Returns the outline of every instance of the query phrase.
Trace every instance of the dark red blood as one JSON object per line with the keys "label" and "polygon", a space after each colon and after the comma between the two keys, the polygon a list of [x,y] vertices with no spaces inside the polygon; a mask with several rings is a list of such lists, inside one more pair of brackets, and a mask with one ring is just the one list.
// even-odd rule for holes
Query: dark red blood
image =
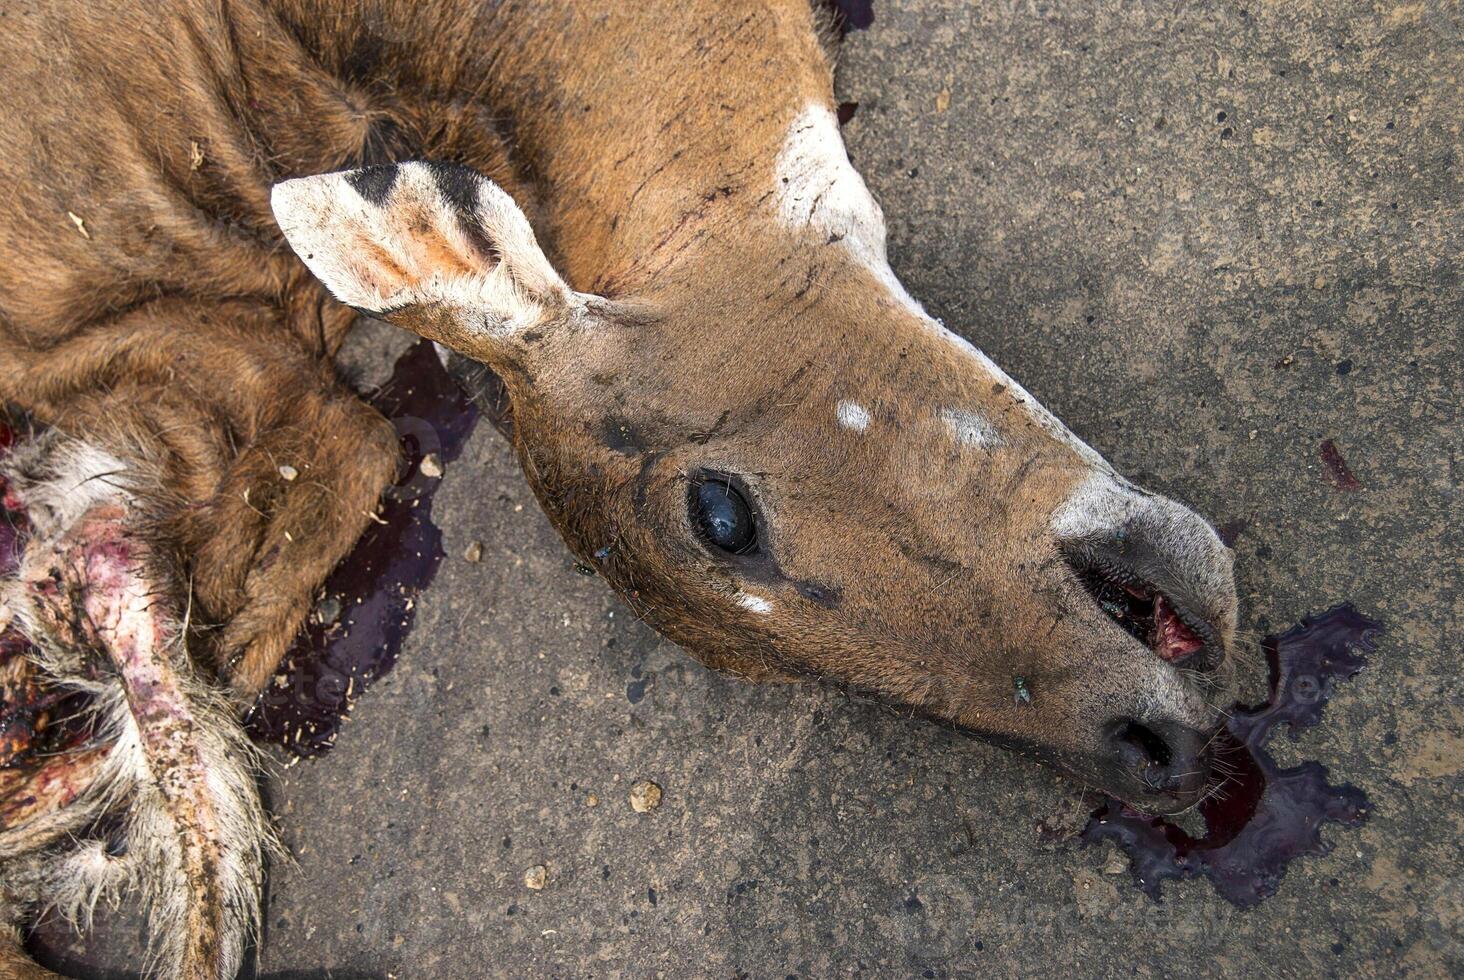
{"label": "dark red blood", "polygon": [[1351,491],[1362,489],[1362,485],[1352,472],[1348,464],[1332,439],[1325,439],[1320,446],[1320,454],[1329,480],[1338,490]]}
{"label": "dark red blood", "polygon": [[837,119],[840,126],[845,125],[851,121],[855,116],[859,107],[858,101],[843,101],[837,107]]}
{"label": "dark red blood", "polygon": [[1198,806],[1207,833],[1198,839],[1164,819],[1141,813],[1109,796],[1094,813],[1080,837],[1086,845],[1111,840],[1129,855],[1135,884],[1157,901],[1165,880],[1204,876],[1226,900],[1247,908],[1274,894],[1290,862],[1306,854],[1327,854],[1332,847],[1319,833],[1327,821],[1358,827],[1367,817],[1368,797],[1354,786],[1329,784],[1327,767],[1310,761],[1288,769],[1280,768],[1264,747],[1278,725],[1286,723],[1294,741],[1299,731],[1317,723],[1338,679],[1351,679],[1366,663],[1360,651],[1373,651],[1381,626],[1345,603],[1263,642],[1270,666],[1271,696],[1266,703],[1252,707],[1237,705],[1219,743],[1216,761],[1236,771],[1219,794]]}
{"label": "dark red blood", "polygon": [[841,30],[864,30],[872,26],[874,20],[873,5],[874,0],[825,0],[828,6],[834,10],[837,16],[837,21]]}
{"label": "dark red blood", "polygon": [[1169,662],[1181,661],[1203,647],[1204,642],[1173,610],[1164,596],[1160,594],[1154,598],[1155,648],[1160,657]]}
{"label": "dark red blood", "polygon": [[382,523],[372,523],[353,550],[327,580],[318,608],[338,602],[340,615],[327,624],[312,620],[283,661],[273,681],[252,708],[245,721],[253,736],[282,745],[297,755],[307,757],[327,752],[348,713],[353,699],[392,668],[414,621],[414,599],[432,582],[443,556],[440,530],[431,520],[431,501],[441,481],[418,474],[423,457],[434,452],[443,463],[457,459],[480,414],[443,367],[431,343],[415,343],[396,363],[390,381],[370,401],[399,428],[406,460],[399,482],[387,492],[377,513]]}

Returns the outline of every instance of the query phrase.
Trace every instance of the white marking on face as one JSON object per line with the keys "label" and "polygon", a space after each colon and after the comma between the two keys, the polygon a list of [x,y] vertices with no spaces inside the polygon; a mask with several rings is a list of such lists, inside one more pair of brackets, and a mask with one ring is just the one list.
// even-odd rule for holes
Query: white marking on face
{"label": "white marking on face", "polygon": [[1054,513],[1051,519],[1051,528],[1061,539],[1074,540],[1110,533],[1125,526],[1145,505],[1148,498],[1111,473],[1094,471],[1074,489],[1068,498]]}
{"label": "white marking on face", "polygon": [[812,102],[802,111],[789,128],[775,166],[775,197],[782,222],[793,229],[809,228],[845,249],[883,285],[896,303],[924,321],[941,336],[971,358],[998,384],[1003,385],[1042,429],[1074,451],[1089,465],[1111,473],[1109,464],[976,347],[932,317],[909,294],[888,264],[884,215],[863,180],[850,163],[835,116],[827,106]]}
{"label": "white marking on face", "polygon": [[773,607],[770,601],[762,597],[745,593],[739,593],[736,600],[740,606],[752,612],[763,615],[771,613]]}
{"label": "white marking on face", "polygon": [[842,427],[856,432],[864,432],[868,427],[871,421],[871,416],[868,410],[856,402],[848,400],[840,400],[836,406],[836,416],[839,423]]}
{"label": "white marking on face", "polygon": [[944,339],[973,360],[1014,398],[1042,429],[1070,448],[1089,465],[1103,472],[1112,473],[1112,467],[1103,457],[1077,436],[1049,410],[1036,399],[1019,383],[1012,378],[983,352],[933,318],[927,318],[930,324]]}
{"label": "white marking on face", "polygon": [[1001,445],[1005,442],[986,417],[974,411],[958,409],[946,409],[941,411],[940,417],[947,427],[951,436],[959,445],[970,448],[991,449]]}

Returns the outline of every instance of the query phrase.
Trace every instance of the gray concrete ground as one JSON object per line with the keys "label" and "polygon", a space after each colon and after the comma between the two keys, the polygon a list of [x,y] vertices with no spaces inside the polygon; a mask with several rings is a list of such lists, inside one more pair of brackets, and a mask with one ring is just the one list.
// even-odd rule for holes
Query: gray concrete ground
{"label": "gray concrete ground", "polygon": [[[709,673],[635,621],[598,580],[578,576],[494,431],[482,428],[436,498],[451,557],[421,605],[418,627],[395,674],[369,692],[330,757],[281,772],[272,799],[295,863],[272,872],[262,973],[282,977],[669,976],[1439,976],[1463,972],[1464,859],[1461,538],[1461,456],[1464,14],[1457,3],[1086,0],[885,0],[872,30],[848,37],[838,91],[860,107],[846,131],[852,154],[890,216],[892,261],[916,296],[989,353],[1129,475],[1187,501],[1235,533],[1246,627],[1262,633],[1349,598],[1390,629],[1370,669],[1332,702],[1327,724],[1279,750],[1284,760],[1317,757],[1373,797],[1373,818],[1362,830],[1328,829],[1334,853],[1294,865],[1277,897],[1246,913],[1224,904],[1203,881],[1171,886],[1158,906],[1133,889],[1111,852],[1042,842],[1038,821],[1082,822],[1076,788],[1018,758],[825,689],[749,686]],[[1332,438],[1363,487],[1346,493],[1326,479],[1318,445]],[[658,811],[634,813],[627,792],[641,778],[665,787]],[[389,359],[366,339],[359,354],[383,369]],[[548,870],[542,891],[524,886],[526,869]],[[459,558],[470,541],[482,541],[481,564]]]}

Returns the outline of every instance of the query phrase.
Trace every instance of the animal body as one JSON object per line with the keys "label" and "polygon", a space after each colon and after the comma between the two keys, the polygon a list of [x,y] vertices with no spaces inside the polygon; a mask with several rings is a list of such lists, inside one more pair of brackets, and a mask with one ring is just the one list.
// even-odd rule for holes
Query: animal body
{"label": "animal body", "polygon": [[529,483],[571,549],[633,603],[636,612],[707,664],[754,679],[830,678],[1028,752],[1079,779],[1160,811],[1187,808],[1212,784],[1206,745],[1230,696],[1236,605],[1229,553],[1208,525],[1185,507],[1130,485],[967,341],[926,315],[889,270],[882,214],[845,155],[833,109],[827,23],[809,0],[647,2],[327,0],[10,0],[0,33],[0,393],[25,437],[0,452],[6,537],[0,537],[0,680],[7,698],[0,776],[0,901],[6,921],[0,975],[37,976],[14,931],[34,909],[53,906],[84,923],[97,897],[135,887],[150,904],[159,973],[190,977],[232,977],[255,921],[270,838],[239,716],[271,676],[327,574],[349,551],[399,464],[394,430],[336,378],[331,358],[361,311],[436,341],[460,368],[493,372],[511,403],[513,441]]}

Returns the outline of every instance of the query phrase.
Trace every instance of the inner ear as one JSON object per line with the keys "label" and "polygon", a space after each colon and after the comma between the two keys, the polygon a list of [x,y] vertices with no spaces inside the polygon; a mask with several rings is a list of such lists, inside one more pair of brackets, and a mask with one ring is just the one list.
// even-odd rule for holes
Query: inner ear
{"label": "inner ear", "polygon": [[350,306],[380,316],[477,359],[490,361],[503,354],[504,345],[531,331],[541,332],[585,309],[588,298],[572,292],[547,260],[521,210],[501,188],[469,169],[454,164],[409,162],[284,181],[273,189],[272,204],[281,230],[296,253],[337,299]]}

